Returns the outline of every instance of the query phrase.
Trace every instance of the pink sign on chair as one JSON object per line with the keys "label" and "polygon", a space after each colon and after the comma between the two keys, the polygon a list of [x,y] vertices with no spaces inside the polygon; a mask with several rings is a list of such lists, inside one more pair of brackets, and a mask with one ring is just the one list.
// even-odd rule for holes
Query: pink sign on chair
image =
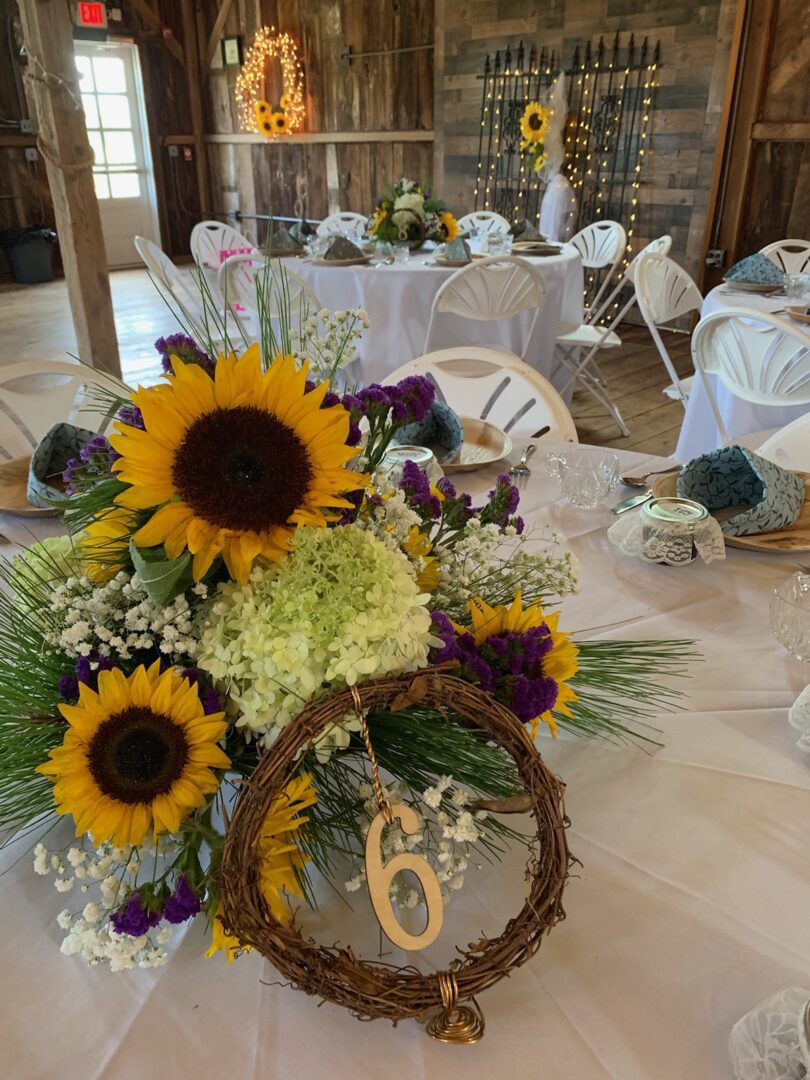
{"label": "pink sign on chair", "polygon": [[[220,255],[220,266],[229,258],[235,255],[252,254],[256,249],[252,247],[231,249],[221,249],[219,253]],[[241,312],[246,310],[244,306],[240,304],[231,304],[232,310]],[[243,265],[251,266],[253,262],[249,261]]]}

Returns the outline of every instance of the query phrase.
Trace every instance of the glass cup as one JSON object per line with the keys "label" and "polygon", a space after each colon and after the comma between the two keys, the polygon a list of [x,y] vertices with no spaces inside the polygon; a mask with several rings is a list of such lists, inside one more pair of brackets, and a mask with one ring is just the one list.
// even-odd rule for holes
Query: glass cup
{"label": "glass cup", "polygon": [[619,461],[616,455],[606,451],[574,449],[561,453],[551,452],[546,455],[545,462],[548,474],[560,481],[563,496],[574,506],[585,509],[594,509],[601,500],[616,489],[619,475]]}
{"label": "glass cup", "polygon": [[405,241],[398,241],[393,244],[393,257],[396,264],[405,264],[410,258],[411,254],[409,242]]}
{"label": "glass cup", "polygon": [[775,637],[798,661],[810,661],[810,574],[800,571],[795,573],[779,586],[772,594],[770,605],[770,624]]}
{"label": "glass cup", "polygon": [[807,293],[807,285],[809,280],[808,275],[800,274],[785,274],[784,285],[784,292],[787,299],[800,299]]}
{"label": "glass cup", "polygon": [[498,231],[494,231],[489,234],[488,247],[489,256],[507,255],[511,254],[513,238],[510,234]]}

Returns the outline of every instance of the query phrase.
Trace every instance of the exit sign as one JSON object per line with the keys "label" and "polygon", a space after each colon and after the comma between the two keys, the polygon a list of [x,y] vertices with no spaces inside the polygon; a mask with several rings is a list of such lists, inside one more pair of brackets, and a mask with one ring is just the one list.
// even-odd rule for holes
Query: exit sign
{"label": "exit sign", "polygon": [[95,29],[102,29],[107,27],[107,15],[105,3],[94,0],[81,0],[76,6],[76,23],[80,26]]}

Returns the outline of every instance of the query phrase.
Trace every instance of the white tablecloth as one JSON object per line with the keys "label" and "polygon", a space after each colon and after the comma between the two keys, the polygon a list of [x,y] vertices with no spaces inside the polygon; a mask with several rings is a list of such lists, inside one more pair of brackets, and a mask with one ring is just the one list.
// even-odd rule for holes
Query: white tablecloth
{"label": "white tablecloth", "polygon": [[[797,559],[730,549],[726,562],[677,568],[646,565],[617,553],[606,541],[607,511],[578,511],[559,502],[557,484],[542,478],[536,468],[523,496],[529,522],[566,531],[581,562],[582,594],[564,605],[563,625],[611,638],[697,637],[704,660],[693,667],[683,712],[658,717],[663,748],[653,753],[595,742],[542,741],[546,761],[566,780],[570,847],[580,861],[565,891],[567,918],[551,932],[537,956],[479,999],[488,1024],[484,1040],[475,1047],[449,1047],[432,1042],[417,1024],[358,1023],[344,1011],[281,986],[273,969],[254,953],[228,967],[221,956],[205,961],[207,935],[201,919],[186,933],[168,967],[116,976],[60,954],[56,913],[83,900],[58,894],[48,879],[38,878],[19,848],[0,854],[0,905],[0,1075],[20,1080],[138,1080],[187,1076],[200,1080],[327,1080],[332,1077],[480,1080],[506,1075],[518,1080],[729,1080],[726,1040],[733,1023],[756,1003],[783,987],[807,985],[810,968],[808,841],[810,770],[786,721],[787,708],[810,676],[810,666],[793,661],[771,636],[767,613],[770,590],[794,569]],[[471,874],[448,910],[439,946],[476,941],[482,929],[497,932],[519,907],[523,860],[515,853],[502,863]],[[313,919],[321,941],[358,941],[346,908],[333,898]],[[622,467],[638,470],[651,459],[620,452]],[[481,492],[494,473],[470,476]]]}
{"label": "white tablecloth", "polygon": [[[293,268],[311,285],[323,305],[330,310],[361,308],[366,309],[372,326],[363,337],[358,355],[360,380],[365,383],[382,381],[392,371],[423,353],[433,298],[455,269],[435,265],[430,252],[414,252],[407,263],[382,266],[334,267],[297,259]],[[533,313],[527,312],[508,320],[493,322],[471,321],[448,315],[438,316],[430,349],[467,344],[505,348],[522,356],[547,378],[555,375],[554,350],[557,333],[579,326],[583,317],[583,269],[576,249],[566,244],[559,255],[527,260],[539,268],[546,286],[545,301],[532,337],[524,352],[524,343]]]}
{"label": "white tablecloth", "polygon": [[[713,376],[709,376],[724,423],[732,441],[741,436],[767,429],[778,429],[805,413],[808,406],[772,406],[751,404],[733,395]],[[723,441],[716,423],[701,376],[696,374],[692,386],[675,454],[676,460],[683,462],[722,445]],[[705,297],[701,312],[703,316],[726,307],[743,307],[767,311],[783,310],[786,303],[784,296],[773,298],[753,293],[732,292],[725,286],[718,286]],[[791,323],[797,328],[806,332],[810,346],[810,328],[800,323]]]}

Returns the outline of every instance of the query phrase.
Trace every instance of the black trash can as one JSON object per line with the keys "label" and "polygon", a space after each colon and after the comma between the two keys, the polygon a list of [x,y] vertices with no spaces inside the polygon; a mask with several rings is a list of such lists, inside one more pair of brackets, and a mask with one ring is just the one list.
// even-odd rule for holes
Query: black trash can
{"label": "black trash can", "polygon": [[58,239],[55,231],[46,227],[32,225],[24,228],[0,231],[0,245],[6,250],[11,266],[15,281],[21,284],[32,284],[53,281],[53,247]]}

